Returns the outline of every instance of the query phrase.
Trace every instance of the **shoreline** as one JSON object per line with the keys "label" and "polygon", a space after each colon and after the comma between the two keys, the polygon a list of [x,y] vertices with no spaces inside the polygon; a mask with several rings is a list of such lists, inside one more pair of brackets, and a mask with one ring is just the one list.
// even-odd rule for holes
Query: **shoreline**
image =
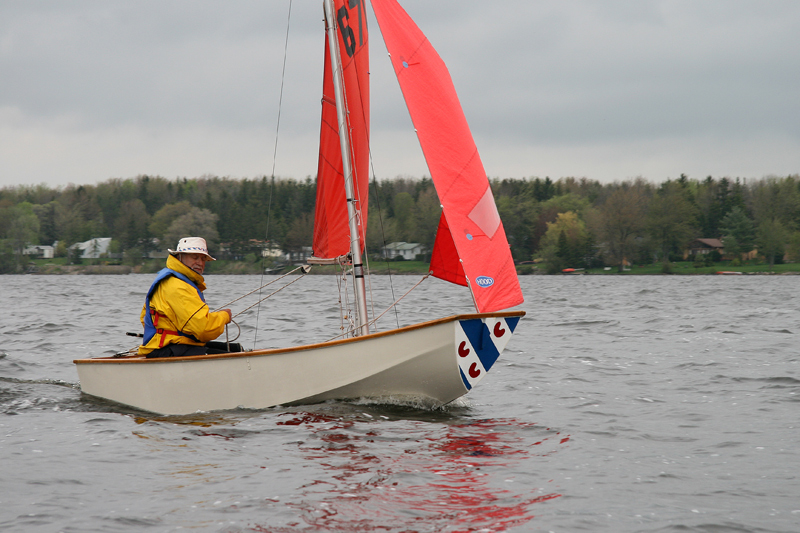
{"label": "shoreline", "polygon": [[[789,264],[775,265],[771,271],[768,265],[747,265],[736,267],[721,265],[717,267],[705,267],[701,269],[691,269],[684,267],[677,267],[670,273],[661,272],[649,265],[620,272],[615,270],[607,271],[600,269],[562,273],[548,274],[542,270],[533,270],[518,268],[518,276],[540,276],[544,275],[565,276],[639,276],[646,275],[669,276],[768,275],[800,275],[800,264]],[[47,264],[34,266],[25,272],[15,275],[107,275],[154,274],[164,267],[162,263],[158,265],[148,264],[134,266],[101,264],[95,265],[68,265]],[[428,273],[428,263],[414,262],[393,262],[388,270],[384,264],[371,270],[372,275],[424,275]],[[204,275],[262,275],[261,267],[230,261],[208,270]],[[333,275],[337,273],[334,267],[324,266],[314,266],[309,275]],[[281,275],[286,272],[282,271],[268,274]]]}

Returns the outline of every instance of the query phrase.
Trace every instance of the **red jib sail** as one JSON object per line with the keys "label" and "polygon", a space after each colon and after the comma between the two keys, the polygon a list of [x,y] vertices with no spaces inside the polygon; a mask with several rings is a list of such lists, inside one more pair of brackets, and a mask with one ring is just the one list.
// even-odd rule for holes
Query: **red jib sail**
{"label": "red jib sail", "polygon": [[[365,240],[368,208],[369,164],[369,65],[367,19],[364,0],[334,0],[346,104],[348,127],[350,138],[351,157],[357,205],[361,212],[360,231],[362,246]],[[350,252],[350,237],[340,141],[330,56],[329,44],[326,37],[320,141],[313,246],[314,256],[322,258],[334,258]]]}
{"label": "red jib sail", "polygon": [[431,269],[434,276],[470,287],[478,312],[491,312],[515,306],[524,301],[503,226],[498,213],[487,177],[447,68],[425,36],[395,0],[373,0],[372,5],[415,128],[443,209],[432,256]]}

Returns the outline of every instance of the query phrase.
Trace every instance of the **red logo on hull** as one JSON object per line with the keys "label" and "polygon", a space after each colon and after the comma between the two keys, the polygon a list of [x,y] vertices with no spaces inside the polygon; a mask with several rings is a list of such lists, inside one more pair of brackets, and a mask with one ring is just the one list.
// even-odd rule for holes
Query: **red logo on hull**
{"label": "red logo on hull", "polygon": [[469,374],[473,379],[478,377],[481,373],[481,369],[477,368],[477,363],[472,363],[472,364],[469,369]]}
{"label": "red logo on hull", "polygon": [[459,346],[458,349],[458,353],[460,357],[467,357],[470,353],[470,349],[466,347],[466,341],[462,341]]}
{"label": "red logo on hull", "polygon": [[495,324],[494,329],[494,333],[495,337],[501,337],[505,334],[506,330],[501,327],[501,323],[499,322]]}

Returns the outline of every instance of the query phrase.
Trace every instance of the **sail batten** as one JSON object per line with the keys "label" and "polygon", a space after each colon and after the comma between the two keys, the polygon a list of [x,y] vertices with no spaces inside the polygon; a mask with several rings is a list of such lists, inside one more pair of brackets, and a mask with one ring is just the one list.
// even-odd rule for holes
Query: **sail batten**
{"label": "sail batten", "polygon": [[470,287],[478,312],[491,312],[519,305],[523,299],[504,229],[495,205],[489,182],[447,68],[428,40],[396,0],[373,0],[372,5],[384,40],[443,209],[442,217],[432,255],[431,268],[433,276]]}

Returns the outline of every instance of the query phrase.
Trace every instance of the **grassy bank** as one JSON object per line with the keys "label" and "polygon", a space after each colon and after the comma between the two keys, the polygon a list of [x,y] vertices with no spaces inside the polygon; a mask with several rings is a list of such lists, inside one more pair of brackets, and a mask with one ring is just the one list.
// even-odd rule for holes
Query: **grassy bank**
{"label": "grassy bank", "polygon": [[[28,271],[40,274],[107,274],[154,273],[164,267],[164,259],[148,260],[139,265],[116,265],[100,260],[87,260],[79,265],[70,265],[65,257],[46,260],[41,259],[30,262],[33,268]],[[770,269],[768,263],[754,262],[733,266],[728,262],[720,262],[710,266],[695,267],[693,262],[670,262],[671,275],[713,275],[720,271],[739,272],[746,274],[800,274],[800,263],[791,263],[775,265]],[[373,261],[369,264],[372,274],[383,275],[387,274],[398,275],[423,275],[428,272],[429,266],[427,262],[417,261],[393,261],[389,262]],[[263,271],[261,263],[247,260],[241,261],[218,260],[207,264],[206,274],[236,275],[241,274],[259,274]],[[607,270],[603,268],[594,268],[576,272],[574,274],[608,275],[664,275],[663,268],[660,264],[635,265],[620,273],[616,267]],[[544,265],[521,265],[516,268],[521,275],[536,274],[545,274]],[[337,269],[332,266],[314,266],[310,273],[314,275],[335,274]],[[282,271],[287,272],[291,267]]]}
{"label": "grassy bank", "polygon": [[[156,273],[165,266],[165,259],[159,259],[147,260],[137,265],[114,264],[106,260],[85,260],[79,264],[70,264],[67,258],[33,259],[26,270],[30,273],[51,275],[66,274],[117,274],[140,273]],[[219,259],[219,260],[207,263],[205,274],[239,275],[244,274],[261,274],[263,267],[261,263],[250,260],[236,261]],[[372,261],[370,264],[371,272],[378,275],[389,273],[389,268],[392,274],[424,274],[428,272],[428,263],[419,261],[404,261],[382,262]],[[318,266],[313,267],[310,274],[314,275],[335,274],[337,269],[333,266]],[[277,273],[287,272],[295,267],[288,267]]]}

